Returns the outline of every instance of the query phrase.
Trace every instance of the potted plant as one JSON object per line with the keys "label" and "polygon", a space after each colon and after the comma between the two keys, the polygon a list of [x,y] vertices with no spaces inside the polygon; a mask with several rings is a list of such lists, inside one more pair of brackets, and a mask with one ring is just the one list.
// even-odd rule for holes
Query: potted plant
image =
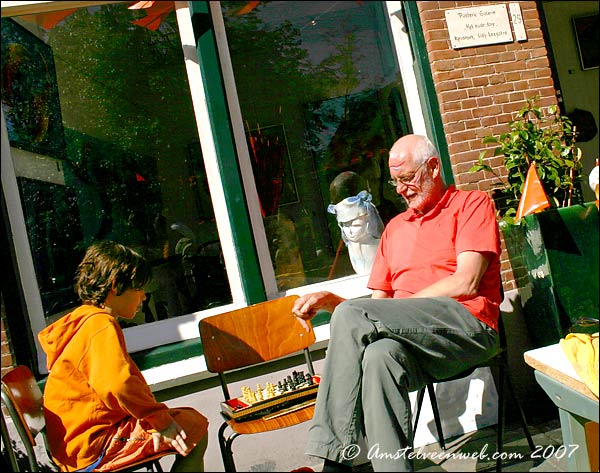
{"label": "potted plant", "polygon": [[[481,152],[477,163],[468,172],[490,172],[498,178],[498,184],[491,193],[497,207],[499,222],[521,298],[528,328],[533,342],[538,346],[556,343],[574,325],[579,317],[598,317],[598,212],[594,203],[583,203],[581,188],[582,177],[581,150],[576,147],[577,131],[568,117],[561,115],[556,105],[542,107],[538,105],[539,96],[529,99],[508,125],[508,131],[496,136],[485,136],[482,143],[498,145],[493,150],[493,157],[502,156],[507,175],[504,180],[486,161],[487,151]],[[518,206],[525,187],[528,170],[533,162],[550,205],[550,209],[515,220]]]}
{"label": "potted plant", "polygon": [[553,105],[543,108],[538,105],[539,95],[528,99],[526,105],[517,112],[515,119],[508,124],[508,131],[497,136],[490,135],[483,138],[483,144],[497,144],[492,155],[503,156],[503,164],[507,171],[506,184],[485,160],[488,150],[480,152],[478,164],[472,167],[468,172],[488,171],[497,177],[502,186],[496,189],[495,196],[501,221],[512,224],[524,187],[527,174],[531,163],[535,162],[537,171],[547,196],[553,208],[560,208],[582,203],[581,183],[582,179],[581,150],[575,146],[576,140],[576,132],[571,121],[567,116],[561,115],[557,106]]}

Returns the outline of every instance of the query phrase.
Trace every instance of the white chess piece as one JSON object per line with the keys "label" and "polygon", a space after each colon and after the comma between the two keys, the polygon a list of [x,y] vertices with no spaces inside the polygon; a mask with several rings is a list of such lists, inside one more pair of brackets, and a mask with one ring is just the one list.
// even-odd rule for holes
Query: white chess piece
{"label": "white chess piece", "polygon": [[368,274],[371,269],[384,226],[375,205],[371,202],[372,198],[370,193],[364,190],[357,195],[349,197],[336,204],[328,205],[328,212],[336,215],[337,222],[341,230],[342,238],[348,249],[351,264],[356,274]]}

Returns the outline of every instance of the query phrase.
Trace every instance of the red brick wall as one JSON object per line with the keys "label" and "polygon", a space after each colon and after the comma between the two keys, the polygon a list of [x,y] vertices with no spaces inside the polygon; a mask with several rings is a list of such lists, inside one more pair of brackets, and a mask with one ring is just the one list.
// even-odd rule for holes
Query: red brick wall
{"label": "red brick wall", "polygon": [[12,347],[11,347],[7,329],[6,328],[6,313],[4,301],[3,297],[0,294],[0,303],[1,337],[1,341],[0,345],[1,351],[1,375],[9,368],[14,367],[14,358],[12,352]]}
{"label": "red brick wall", "polygon": [[[477,162],[480,152],[490,146],[482,144],[482,138],[487,135],[497,135],[508,130],[507,124],[514,118],[514,114],[525,105],[526,99],[536,95],[542,97],[538,105],[545,106],[557,103],[557,99],[536,3],[532,1],[519,2],[527,36],[525,41],[465,48],[453,50],[451,45],[444,11],[448,9],[473,7],[478,5],[506,3],[508,9],[508,2],[468,1],[418,1],[418,7],[436,92],[440,106],[440,111],[450,155],[454,178],[458,188],[490,190],[496,178],[488,173],[468,173],[469,168]],[[503,241],[502,274],[505,290],[516,289],[514,279]],[[489,163],[499,176],[506,176],[500,156]]]}

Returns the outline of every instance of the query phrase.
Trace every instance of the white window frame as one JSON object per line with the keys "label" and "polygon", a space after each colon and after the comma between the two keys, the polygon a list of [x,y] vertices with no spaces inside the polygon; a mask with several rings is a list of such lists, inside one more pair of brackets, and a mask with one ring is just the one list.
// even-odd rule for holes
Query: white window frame
{"label": "white window frame", "polygon": [[[223,74],[227,100],[245,189],[247,201],[250,202],[251,223],[256,242],[263,279],[269,300],[282,295],[277,289],[275,272],[270,257],[269,248],[260,211],[259,199],[253,176],[251,162],[245,136],[243,121],[235,84],[234,76],[220,2],[209,2],[215,31],[218,53]],[[393,43],[399,65],[410,118],[414,133],[426,135],[426,129],[413,66],[412,53],[407,32],[401,20],[401,0],[384,2],[388,13]],[[369,276],[349,276],[338,279],[286,290],[284,295],[296,294],[301,295],[320,290],[327,290],[348,298],[371,294],[366,285]],[[328,339],[328,325],[323,334]]]}
{"label": "white window frame", "polygon": [[[241,274],[235,251],[228,211],[216,156],[215,140],[212,133],[201,71],[199,67],[188,2],[176,1],[175,5],[181,40],[201,146],[209,182],[225,263],[231,286],[233,304],[126,329],[125,334],[128,347],[132,352],[173,342],[198,337],[198,321],[205,317],[247,305],[242,288]],[[223,75],[226,93],[247,201],[250,205],[250,218],[264,284],[269,299],[290,294],[300,295],[319,290],[327,290],[348,298],[370,294],[366,286],[368,276],[351,276],[291,289],[283,294],[277,290],[276,279],[271,260],[247,147],[239,102],[237,96],[220,3],[211,1],[209,5],[215,29],[215,34]],[[2,112],[1,137],[2,163],[2,185],[7,204],[10,223],[27,311],[30,315],[31,329],[36,334],[46,326],[40,293],[36,278],[23,215],[4,117]],[[426,134],[425,125],[408,36],[401,21],[401,1],[384,2],[389,16],[391,33],[399,65],[413,133]],[[176,364],[150,370],[144,373],[151,385],[178,384],[175,380],[191,380],[206,376],[206,367],[202,356]],[[30,1],[2,1],[2,16],[12,16],[116,2]],[[329,339],[329,324],[316,328],[317,340],[324,343]],[[37,344],[37,359],[40,372],[46,373],[45,354]]]}
{"label": "white window frame", "polygon": [[[188,2],[175,2],[175,6],[186,66],[201,146],[209,183],[222,250],[232,294],[233,303],[206,310],[125,329],[124,333],[129,351],[133,352],[166,344],[199,337],[198,322],[205,317],[248,305],[242,287],[241,273],[237,259],[225,197],[216,156],[216,147],[210,124],[197,55]],[[40,291],[35,272],[15,172],[4,116],[2,112],[1,134],[2,166],[2,185],[7,204],[7,210],[25,302],[36,346],[38,368],[42,374],[47,372],[45,355],[36,336],[46,325]],[[2,16],[14,16],[102,4],[119,2],[33,2],[2,2]]]}

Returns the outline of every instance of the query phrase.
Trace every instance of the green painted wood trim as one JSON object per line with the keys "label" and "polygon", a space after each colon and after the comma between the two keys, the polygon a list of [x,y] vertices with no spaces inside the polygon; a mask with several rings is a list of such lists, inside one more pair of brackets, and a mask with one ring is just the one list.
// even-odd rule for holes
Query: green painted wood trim
{"label": "green painted wood trim", "polygon": [[418,9],[418,2],[410,1],[403,1],[402,6],[405,16],[406,24],[414,60],[414,68],[426,125],[428,133],[439,152],[442,165],[442,175],[445,183],[449,185],[454,183],[451,163],[440,113],[440,109],[434,84]]}
{"label": "green painted wood trim", "polygon": [[315,315],[311,321],[314,328],[315,327],[325,325],[330,323],[331,316],[332,314],[331,313],[327,311],[321,310]]}
{"label": "green painted wood trim", "polygon": [[203,348],[201,343],[200,336],[196,338],[185,340],[132,353],[129,354],[141,371],[167,364],[176,362],[203,355]]}
{"label": "green painted wood trim", "polygon": [[220,67],[213,25],[207,1],[191,1],[190,8],[200,66],[212,131],[214,136],[218,163],[222,178],[231,227],[241,274],[243,291],[249,304],[257,303],[266,300],[266,293],[263,282],[248,213],[240,172],[223,82],[223,77]]}

